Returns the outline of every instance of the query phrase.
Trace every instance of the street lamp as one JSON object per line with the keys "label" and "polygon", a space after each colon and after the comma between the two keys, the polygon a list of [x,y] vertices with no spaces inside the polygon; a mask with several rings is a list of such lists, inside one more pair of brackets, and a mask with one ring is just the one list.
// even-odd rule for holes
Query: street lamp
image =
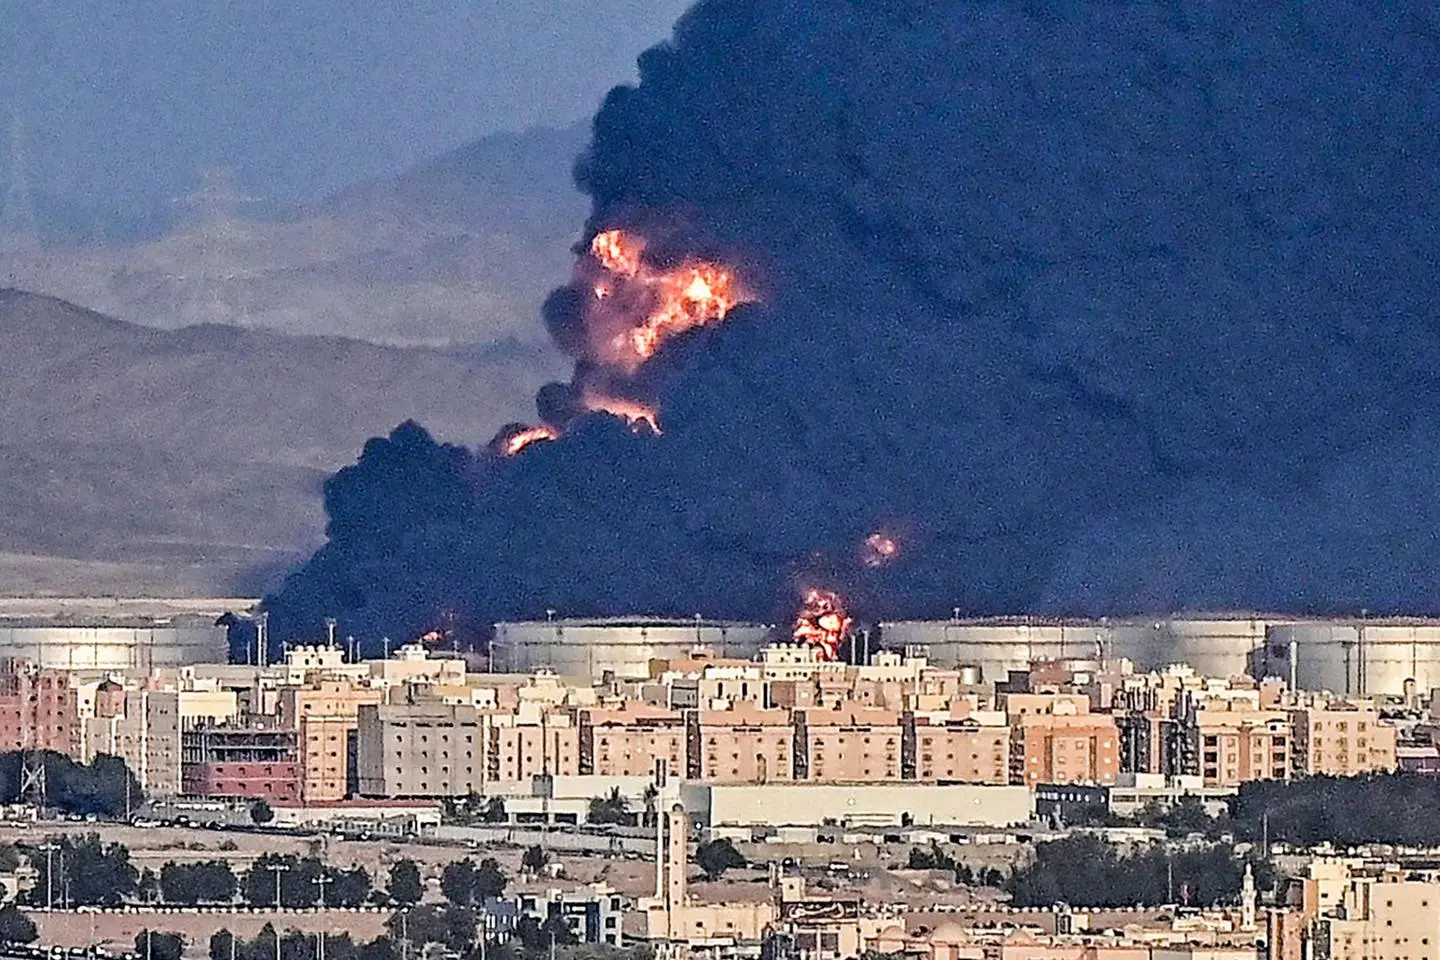
{"label": "street lamp", "polygon": [[[325,909],[325,887],[334,882],[334,878],[327,873],[323,872],[312,880],[319,889],[319,907],[322,913]],[[317,933],[317,960],[325,960],[325,947],[326,933],[323,925]]]}
{"label": "street lamp", "polygon": [[[276,908],[277,914],[282,908],[281,885],[281,875],[290,869],[289,865],[272,863],[266,867],[275,875]],[[277,923],[272,927],[275,941],[275,954],[276,960],[280,960],[281,954],[279,920],[277,915]]]}
{"label": "street lamp", "polygon": [[59,847],[54,841],[47,841],[40,846],[46,853],[46,907],[47,911],[53,910],[53,882],[52,853]]}

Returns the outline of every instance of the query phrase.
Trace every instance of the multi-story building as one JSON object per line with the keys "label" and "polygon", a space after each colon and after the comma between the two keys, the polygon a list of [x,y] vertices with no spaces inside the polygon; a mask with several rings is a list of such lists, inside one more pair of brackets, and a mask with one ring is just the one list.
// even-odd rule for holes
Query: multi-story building
{"label": "multi-story building", "polygon": [[300,772],[297,736],[294,730],[253,723],[230,725],[202,725],[182,732],[182,786],[185,794],[200,797],[296,801],[300,799]]}
{"label": "multi-story building", "polygon": [[795,712],[795,778],[819,782],[867,782],[901,780],[902,776],[901,744],[903,731],[900,712],[849,704],[842,704],[837,707],[800,710]]}
{"label": "multi-story building", "polygon": [[1004,784],[1009,783],[1011,738],[1011,730],[1002,713],[989,711],[973,713],[957,720],[947,715],[909,715],[906,736],[913,744],[913,777],[919,780],[987,784]]}
{"label": "multi-story building", "polygon": [[1338,903],[1320,909],[1312,929],[1314,956],[1319,960],[1440,960],[1440,881],[1433,876],[1387,870],[1374,876],[1348,876]]}
{"label": "multi-story building", "polygon": [[1397,767],[1397,729],[1381,719],[1378,708],[1372,701],[1331,699],[1324,696],[1303,697],[1289,710],[1294,739],[1291,755],[1295,774],[1348,776],[1377,772],[1393,772]]}
{"label": "multi-story building", "polygon": [[370,797],[412,797],[461,796],[485,792],[489,783],[522,781],[539,775],[570,776],[579,774],[578,730],[567,713],[530,708],[513,712],[480,709],[469,705],[425,701],[400,704],[367,704],[359,707],[356,737],[356,785],[360,795]]}
{"label": "multi-story building", "polygon": [[579,773],[603,776],[648,776],[653,770],[656,759],[665,759],[672,770],[685,770],[686,742],[685,720],[681,712],[633,700],[625,700],[620,705],[601,709],[578,710]]}
{"label": "multi-story building", "polygon": [[765,783],[773,781],[788,781],[794,779],[794,728],[791,711],[779,709],[766,709],[749,702],[738,702],[723,710],[696,710],[687,712],[686,768],[688,779],[718,783]]}
{"label": "multi-story building", "polygon": [[1262,705],[1259,696],[1196,696],[1188,693],[1176,703],[1177,737],[1177,773],[1181,775],[1200,775],[1205,786],[1236,786],[1247,781],[1290,778],[1292,774],[1291,753],[1292,740],[1290,716],[1284,709]]}
{"label": "multi-story building", "polygon": [[344,679],[310,679],[300,685],[283,688],[280,692],[278,711],[281,724],[296,731],[301,775],[301,799],[308,802],[340,800],[348,794],[351,781],[351,762],[355,749],[354,739],[360,706],[384,702],[385,690]]}
{"label": "multi-story building", "polygon": [[79,731],[77,694],[69,676],[64,671],[39,668],[31,661],[9,659],[0,661],[0,751],[48,750],[74,757],[79,753]]}
{"label": "multi-story building", "polygon": [[1078,702],[1072,701],[1070,706],[1078,711],[1073,713],[1026,713],[1011,717],[1010,782],[1034,788],[1037,784],[1113,784],[1120,769],[1119,731],[1111,715],[1088,713],[1088,699],[1082,697]]}

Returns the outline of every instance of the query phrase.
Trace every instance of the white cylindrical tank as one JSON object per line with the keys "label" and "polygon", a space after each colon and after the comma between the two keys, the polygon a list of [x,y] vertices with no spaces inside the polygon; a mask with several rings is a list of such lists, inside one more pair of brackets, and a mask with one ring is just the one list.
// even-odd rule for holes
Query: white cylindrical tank
{"label": "white cylindrical tank", "polygon": [[226,663],[228,651],[227,629],[204,618],[197,618],[194,622],[168,621],[161,623],[93,626],[77,625],[22,625],[0,623],[0,658],[25,659],[47,669],[87,670],[139,670],[204,663]]}
{"label": "white cylindrical tank", "polygon": [[924,652],[935,665],[948,668],[977,667],[987,684],[1005,679],[1010,670],[1025,670],[1032,661],[1095,657],[1103,647],[1108,634],[1106,626],[1098,621],[1070,621],[1018,618],[998,618],[981,620],[903,621],[884,622],[879,625],[882,641],[887,648]]}
{"label": "white cylindrical tank", "polygon": [[1172,664],[1186,664],[1202,675],[1218,677],[1242,676],[1251,672],[1253,662],[1265,645],[1267,626],[1276,622],[1276,618],[1255,616],[1211,617],[1134,618],[1112,621],[1110,653],[1112,657],[1130,659],[1140,670],[1153,670]]}
{"label": "white cylindrical tank", "polygon": [[933,664],[950,667],[973,664],[981,669],[986,682],[1002,681],[1010,670],[1025,670],[1032,661],[1106,658],[1131,660],[1138,670],[1155,670],[1174,663],[1190,664],[1198,673],[1222,677],[1246,674],[1265,641],[1265,629],[1275,618],[1239,616],[1231,617],[1173,617],[1088,620],[1049,620],[1032,618],[932,621],[901,621],[881,623],[881,633],[886,647],[927,651]]}
{"label": "white cylindrical tank", "polygon": [[502,623],[496,624],[492,646],[494,670],[524,674],[547,668],[562,676],[600,678],[608,672],[619,678],[642,678],[648,675],[649,661],[656,658],[683,658],[703,646],[718,657],[748,659],[756,657],[766,644],[773,628],[766,625],[724,621],[648,618],[601,618]]}
{"label": "white cylindrical tank", "polygon": [[1416,688],[1423,691],[1440,687],[1440,619],[1361,619],[1308,621],[1274,625],[1267,631],[1262,670],[1266,675],[1281,676],[1301,689],[1356,695],[1403,695],[1407,680],[1414,680]]}

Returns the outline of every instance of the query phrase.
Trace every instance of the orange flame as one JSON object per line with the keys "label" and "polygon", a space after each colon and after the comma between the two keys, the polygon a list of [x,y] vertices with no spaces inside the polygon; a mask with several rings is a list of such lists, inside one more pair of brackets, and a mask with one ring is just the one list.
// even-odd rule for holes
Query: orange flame
{"label": "orange flame", "polygon": [[897,557],[899,553],[899,545],[895,539],[885,533],[875,532],[866,537],[861,546],[861,561],[865,566],[873,569],[883,567]]}
{"label": "orange flame", "polygon": [[792,630],[792,636],[796,643],[808,643],[819,648],[821,659],[831,661],[838,659],[839,647],[852,628],[854,622],[845,609],[843,601],[834,591],[811,589],[805,593],[802,607]]}
{"label": "orange flame", "polygon": [[633,430],[640,431],[643,424],[656,434],[661,434],[657,412],[654,408],[630,399],[606,396],[588,392],[583,395],[582,404],[587,411],[598,412],[602,411],[626,420]]}
{"label": "orange flame", "polygon": [[[632,370],[656,354],[665,341],[690,329],[720,322],[735,306],[750,299],[731,271],[720,264],[691,260],[671,269],[656,269],[643,262],[644,238],[615,228],[596,235],[591,245],[592,255],[602,268],[618,279],[620,288],[639,292],[644,319],[613,337],[609,346],[616,355],[612,361]],[[609,282],[598,282],[591,287],[597,301],[604,301],[622,292]],[[625,302],[636,303],[632,297]]]}
{"label": "orange flame", "polygon": [[618,229],[612,229],[597,234],[591,243],[591,251],[594,256],[607,271],[623,277],[634,277],[639,273],[642,264],[641,259],[645,244],[642,238],[636,237]]}
{"label": "orange flame", "polygon": [[504,452],[506,456],[515,456],[532,443],[543,440],[553,440],[557,438],[557,433],[548,426],[540,425],[520,431],[507,438],[504,444]]}

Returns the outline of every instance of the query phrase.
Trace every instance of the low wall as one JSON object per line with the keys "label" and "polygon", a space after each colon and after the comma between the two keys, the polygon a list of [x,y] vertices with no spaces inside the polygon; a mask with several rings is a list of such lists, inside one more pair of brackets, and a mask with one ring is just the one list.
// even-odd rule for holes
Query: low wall
{"label": "low wall", "polygon": [[304,910],[262,910],[210,908],[172,908],[152,910],[25,910],[36,925],[41,946],[84,947],[94,944],[115,951],[132,949],[136,935],[145,929],[178,933],[186,938],[186,956],[207,957],[210,935],[224,928],[245,939],[255,937],[268,921],[283,931],[295,929],[310,933],[325,931],[334,933],[347,932],[357,942],[368,941],[385,932],[384,925],[390,914],[388,910],[354,909]]}

